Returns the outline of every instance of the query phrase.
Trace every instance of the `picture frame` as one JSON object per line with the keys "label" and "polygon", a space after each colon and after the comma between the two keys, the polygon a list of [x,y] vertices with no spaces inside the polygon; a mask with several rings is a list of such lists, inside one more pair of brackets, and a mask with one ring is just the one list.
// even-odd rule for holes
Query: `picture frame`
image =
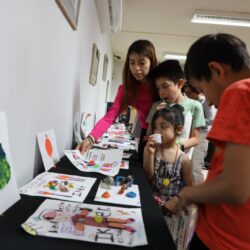
{"label": "picture frame", "polygon": [[97,81],[98,71],[100,57],[100,53],[95,43],[94,42],[92,49],[92,53],[91,66],[90,70],[89,83],[93,85],[94,86],[95,86]]}
{"label": "picture frame", "polygon": [[81,0],[55,0],[57,4],[61,10],[63,14],[69,23],[73,30],[76,30],[77,28],[78,19],[79,15]]}
{"label": "picture frame", "polygon": [[104,57],[103,65],[103,69],[102,80],[105,82],[107,78],[107,72],[109,60],[107,54],[105,54]]}

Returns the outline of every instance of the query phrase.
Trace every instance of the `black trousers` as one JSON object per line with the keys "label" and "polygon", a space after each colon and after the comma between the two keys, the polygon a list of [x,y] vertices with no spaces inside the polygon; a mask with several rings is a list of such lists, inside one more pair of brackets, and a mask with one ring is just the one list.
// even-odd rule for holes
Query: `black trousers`
{"label": "black trousers", "polygon": [[205,246],[205,245],[199,238],[195,232],[194,236],[193,236],[189,246],[189,250],[209,250],[209,248]]}

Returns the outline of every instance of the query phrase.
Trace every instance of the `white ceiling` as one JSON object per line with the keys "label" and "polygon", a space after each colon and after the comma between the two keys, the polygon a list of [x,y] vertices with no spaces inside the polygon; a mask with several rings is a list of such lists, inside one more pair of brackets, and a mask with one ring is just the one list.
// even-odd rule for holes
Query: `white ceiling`
{"label": "white ceiling", "polygon": [[114,55],[121,56],[124,60],[128,48],[133,41],[140,39],[147,39],[153,42],[156,49],[158,60],[160,61],[164,60],[163,56],[166,51],[185,54],[192,43],[199,37],[208,33],[221,32],[231,33],[241,38],[246,43],[250,51],[250,28],[246,28],[227,26],[216,25],[198,24],[189,23],[192,16],[192,14],[195,10],[226,11],[244,13],[248,13],[250,18],[250,0],[123,0],[123,14],[122,29],[120,32],[112,34],[112,43]]}

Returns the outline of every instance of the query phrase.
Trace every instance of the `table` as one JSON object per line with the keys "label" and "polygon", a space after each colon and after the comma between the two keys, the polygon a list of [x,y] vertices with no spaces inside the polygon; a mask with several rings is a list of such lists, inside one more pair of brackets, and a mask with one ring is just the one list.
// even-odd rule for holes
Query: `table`
{"label": "table", "polygon": [[[81,250],[85,249],[90,250],[100,249],[109,250],[128,249],[130,248],[115,245],[101,244],[65,239],[61,239],[30,235],[23,230],[20,225],[30,217],[45,199],[42,197],[35,197],[22,195],[20,200],[4,213],[4,215],[0,216],[0,248],[8,250],[20,249],[24,250],[28,249],[37,250],[48,250],[52,249],[69,250]],[[141,207],[148,243],[148,245],[135,247],[132,249],[158,250],[162,249],[169,250],[175,250],[176,248],[169,231],[165,223],[163,215],[160,209],[153,200],[152,196],[152,192],[143,169],[139,162],[135,158],[131,157],[129,170],[120,170],[119,175],[125,176],[129,174],[134,175],[134,183],[139,185],[142,207]],[[95,202],[94,199],[100,180],[104,178],[104,176],[96,173],[88,173],[82,172],[75,168],[66,157],[63,157],[56,167],[50,171],[54,172],[75,175],[93,177],[98,178],[84,202],[84,203],[105,205],[112,206],[122,206],[124,205],[119,205]]]}

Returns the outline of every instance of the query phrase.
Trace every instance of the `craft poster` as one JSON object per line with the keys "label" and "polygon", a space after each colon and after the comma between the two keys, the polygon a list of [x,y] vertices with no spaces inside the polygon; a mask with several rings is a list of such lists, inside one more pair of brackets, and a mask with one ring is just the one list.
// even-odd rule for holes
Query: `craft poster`
{"label": "craft poster", "polygon": [[54,130],[46,130],[48,131],[44,131],[37,133],[38,143],[42,158],[44,165],[46,171],[48,171],[50,168],[55,166],[58,161],[59,163],[60,158],[58,152],[56,141],[55,132]]}
{"label": "craft poster", "polygon": [[11,154],[10,153],[8,137],[8,132],[6,116],[4,112],[0,112],[0,214],[4,213],[7,209],[20,199],[20,198],[15,177],[14,170],[12,166]]}
{"label": "craft poster", "polygon": [[21,194],[24,194],[34,196],[38,196],[47,197],[65,200],[77,202],[83,202],[87,196],[94,183],[96,180],[96,178],[84,177],[56,173],[44,172],[38,176],[19,190]]}
{"label": "craft poster", "polygon": [[126,208],[106,206],[99,206],[81,203],[77,203],[46,199],[30,218],[20,226],[28,233],[35,235],[67,239],[71,239],[91,242],[96,243],[117,245],[131,247],[142,245],[146,245],[147,241],[141,210],[140,208]]}
{"label": "craft poster", "polygon": [[100,173],[104,175],[115,176],[119,172],[122,159],[123,150],[117,149],[104,150],[98,149],[92,149],[81,155],[81,153],[77,150],[65,150],[64,152],[65,154],[75,167],[81,171],[88,172],[96,172]]}

